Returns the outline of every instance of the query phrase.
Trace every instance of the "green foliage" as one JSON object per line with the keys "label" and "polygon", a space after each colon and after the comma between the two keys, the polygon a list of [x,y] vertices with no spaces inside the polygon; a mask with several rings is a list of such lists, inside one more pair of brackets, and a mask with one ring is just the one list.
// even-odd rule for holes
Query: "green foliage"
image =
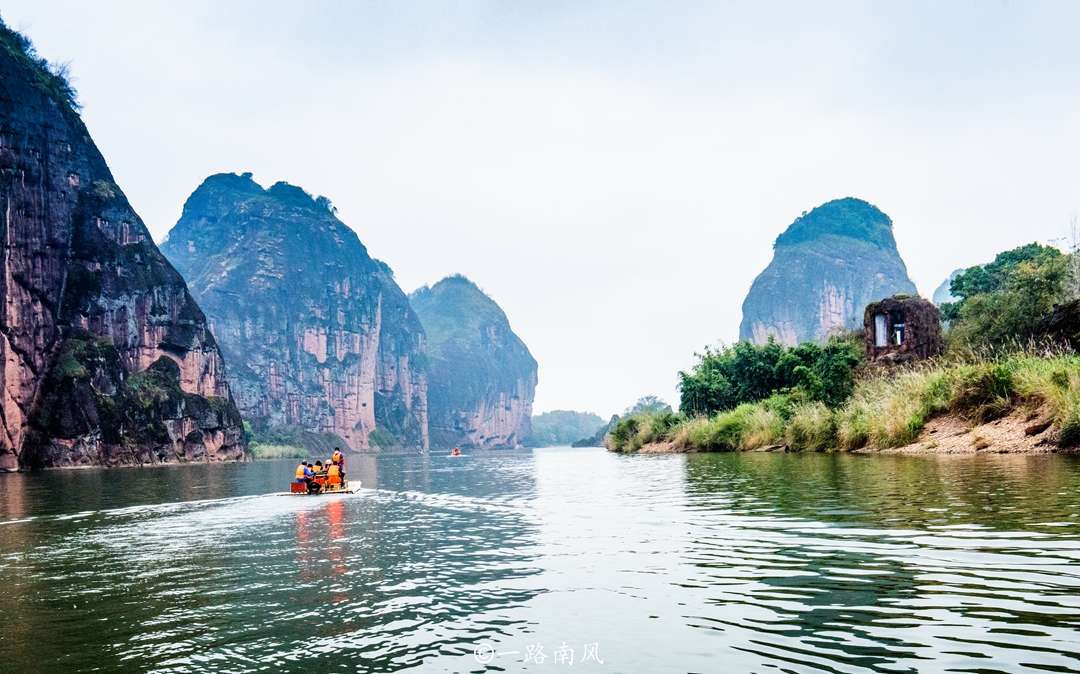
{"label": "green foliage", "polygon": [[538,447],[569,445],[576,441],[593,436],[605,423],[597,414],[564,410],[556,410],[532,416],[532,433],[530,445]]}
{"label": "green foliage", "polygon": [[666,434],[685,420],[683,416],[673,413],[669,407],[667,412],[645,412],[619,419],[611,431],[612,446],[620,451],[632,452],[636,451],[646,444],[659,441],[664,438]]}
{"label": "green foliage", "polygon": [[1033,243],[1000,254],[989,264],[970,268],[952,280],[949,292],[960,300],[942,305],[943,317],[950,325],[947,341],[951,349],[997,347],[1020,343],[1036,337],[1039,323],[1053,312],[1055,304],[1064,301],[1072,272],[1071,259],[1055,248]]}
{"label": "green foliage", "polygon": [[288,458],[307,459],[311,458],[309,451],[305,448],[288,445],[267,445],[257,444],[250,447],[254,459],[259,460],[267,460]]}
{"label": "green foliage", "polygon": [[830,235],[847,237],[871,243],[882,248],[895,249],[891,220],[876,207],[862,200],[849,197],[828,202],[801,216],[783,233],[776,240],[775,247],[789,246]]}
{"label": "green foliage", "polygon": [[312,455],[323,456],[331,456],[334,447],[347,448],[347,444],[336,435],[327,433],[315,433],[298,426],[286,425],[281,425],[263,429],[257,427],[253,428],[252,438],[257,445],[285,446],[298,447],[308,450]]}
{"label": "green foliage", "polygon": [[374,448],[386,449],[394,447],[398,445],[397,440],[391,432],[384,428],[378,426],[369,433],[368,441],[370,446]]}
{"label": "green foliage", "polygon": [[93,184],[93,194],[103,199],[112,199],[116,197],[116,186],[108,181],[102,180],[96,180]]}
{"label": "green foliage", "polygon": [[[178,375],[174,378],[167,370],[154,368],[153,365],[145,370],[129,375],[125,383],[125,392],[127,399],[139,408],[146,410],[158,407],[170,400],[175,400],[182,397],[183,393],[179,386]],[[168,357],[161,356],[166,360],[175,365]]]}
{"label": "green foliage", "polygon": [[701,451],[747,450],[774,444],[785,444],[792,451],[852,450],[864,447],[889,448],[915,443],[928,421],[947,412],[957,414],[975,423],[983,423],[1006,414],[1018,412],[1048,420],[1054,428],[1058,444],[1065,446],[1080,444],[1080,354],[1016,353],[993,359],[968,362],[933,362],[919,368],[860,379],[844,404],[832,408],[821,401],[807,401],[801,392],[775,395],[761,401],[742,404],[707,417],[674,415],[663,423],[648,415],[622,419],[611,434],[611,450],[633,452],[648,443],[669,442],[680,448]]}
{"label": "green foliage", "polygon": [[0,20],[0,48],[4,48],[13,56],[25,62],[29,66],[34,85],[55,100],[66,104],[74,113],[81,109],[76,91],[71,83],[70,63],[52,64],[38,54],[32,40],[28,37],[8,27]]}
{"label": "green foliage", "polygon": [[770,338],[767,344],[758,347],[745,341],[717,350],[707,348],[705,354],[698,354],[699,362],[690,373],[680,372],[680,411],[692,415],[711,414],[768,398],[779,392],[795,392],[811,401],[819,401],[833,407],[842,403],[853,393],[855,371],[862,359],[857,348],[851,341],[835,338],[823,346],[807,342],[794,347],[784,347]]}
{"label": "green foliage", "polygon": [[672,412],[672,408],[664,401],[657,396],[653,395],[647,395],[638,399],[638,401],[624,412],[624,416],[632,416],[645,414],[652,415],[657,415],[668,414]]}

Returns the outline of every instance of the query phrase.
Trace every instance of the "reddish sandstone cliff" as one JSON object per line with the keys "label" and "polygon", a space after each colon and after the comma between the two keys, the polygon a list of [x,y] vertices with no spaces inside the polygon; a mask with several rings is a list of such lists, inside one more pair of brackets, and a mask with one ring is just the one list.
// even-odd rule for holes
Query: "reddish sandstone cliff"
{"label": "reddish sandstone cliff", "polygon": [[0,279],[4,302],[0,310],[0,355],[2,359],[0,468],[238,459],[246,458],[240,419],[225,380],[223,361],[204,318],[179,275],[156,248],[140,218],[133,212],[71,103],[71,93],[62,78],[52,74],[23,37],[0,25],[0,234],[3,244]]}
{"label": "reddish sandstone cliff", "polygon": [[511,448],[530,439],[532,406],[537,382],[537,363],[522,340],[513,332],[503,310],[476,285],[462,275],[445,278],[429,288],[425,286],[411,294],[410,301],[425,329],[428,339],[429,365],[429,410],[431,445],[437,447]]}
{"label": "reddish sandstone cliff", "polygon": [[187,279],[230,363],[230,383],[242,412],[260,437],[299,432],[309,442],[314,435],[357,450],[394,446],[427,448],[427,395],[423,330],[387,265],[371,258],[354,231],[337,219],[328,201],[314,198],[298,187],[280,182],[265,190],[247,175],[219,174],[208,178],[188,199],[181,218],[161,248]]}

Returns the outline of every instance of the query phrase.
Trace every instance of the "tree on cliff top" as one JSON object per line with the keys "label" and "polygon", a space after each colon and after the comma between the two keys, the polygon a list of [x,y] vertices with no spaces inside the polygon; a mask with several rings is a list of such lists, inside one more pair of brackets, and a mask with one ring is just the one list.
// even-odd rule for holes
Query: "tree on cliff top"
{"label": "tree on cliff top", "polygon": [[892,222],[888,216],[876,207],[863,200],[851,197],[847,197],[828,202],[799,217],[782,233],[776,239],[774,247],[791,246],[830,235],[846,237],[866,242],[891,251],[896,251],[896,246],[892,231]]}

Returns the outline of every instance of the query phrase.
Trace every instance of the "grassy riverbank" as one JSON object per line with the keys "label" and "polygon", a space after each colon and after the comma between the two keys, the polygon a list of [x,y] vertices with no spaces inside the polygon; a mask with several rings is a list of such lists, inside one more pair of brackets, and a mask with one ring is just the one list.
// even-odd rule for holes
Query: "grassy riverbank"
{"label": "grassy riverbank", "polygon": [[899,372],[867,375],[856,381],[852,395],[841,405],[832,408],[819,401],[809,401],[802,393],[777,394],[758,402],[742,404],[711,416],[668,414],[639,415],[621,420],[608,438],[609,450],[634,453],[646,445],[666,443],[672,451],[726,451],[751,450],[771,445],[784,445],[791,451],[817,451],[896,448],[913,443],[931,419],[948,414],[958,415],[974,426],[1011,414],[1023,415],[1036,428],[1044,425],[1050,442],[1063,446],[1080,444],[1080,355],[1024,353],[970,362],[936,361]]}
{"label": "grassy riverbank", "polygon": [[310,458],[310,454],[306,448],[288,445],[279,445],[255,444],[250,447],[253,459],[258,460],[265,460],[289,458],[307,459]]}

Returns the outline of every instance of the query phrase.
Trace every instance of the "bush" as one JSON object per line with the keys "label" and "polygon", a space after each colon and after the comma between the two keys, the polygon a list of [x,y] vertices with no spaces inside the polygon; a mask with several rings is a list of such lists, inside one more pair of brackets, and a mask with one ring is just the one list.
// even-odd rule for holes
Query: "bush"
{"label": "bush", "polygon": [[766,399],[779,393],[792,392],[833,407],[840,405],[852,395],[856,370],[862,360],[857,347],[852,341],[834,337],[823,347],[813,343],[805,343],[790,348],[777,344],[771,337],[764,346],[756,346],[746,341],[718,350],[707,348],[704,354],[698,354],[699,362],[690,373],[680,372],[680,411],[689,415],[707,415]]}
{"label": "bush", "polygon": [[951,325],[946,340],[950,350],[1008,347],[1014,349],[1039,336],[1039,326],[1054,310],[1055,305],[1066,300],[1067,289],[1072,285],[1073,260],[1055,248],[1032,243],[1000,254],[989,264],[970,268],[951,282],[950,291],[959,301],[942,305],[943,316]]}

